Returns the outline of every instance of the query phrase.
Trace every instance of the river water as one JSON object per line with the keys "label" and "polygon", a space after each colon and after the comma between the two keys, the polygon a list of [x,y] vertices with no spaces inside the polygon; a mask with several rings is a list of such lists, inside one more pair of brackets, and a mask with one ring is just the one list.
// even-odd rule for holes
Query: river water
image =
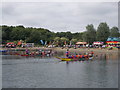
{"label": "river water", "polygon": [[100,54],[102,55],[97,55],[99,56],[93,59],[95,60],[85,61],[77,61],[66,63],[67,62],[62,62],[59,60],[53,57],[26,57],[11,55],[2,55],[2,87],[5,88],[117,88],[118,86],[118,56],[114,54],[105,54],[107,55]]}

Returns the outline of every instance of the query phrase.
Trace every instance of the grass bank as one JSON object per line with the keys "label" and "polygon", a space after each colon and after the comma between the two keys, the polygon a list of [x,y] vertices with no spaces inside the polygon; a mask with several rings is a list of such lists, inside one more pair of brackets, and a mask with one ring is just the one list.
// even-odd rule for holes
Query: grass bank
{"label": "grass bank", "polygon": [[[120,49],[115,48],[111,50],[106,49],[108,48],[103,49],[95,48],[88,48],[90,49],[86,48],[81,48],[73,49],[75,48],[70,48],[69,51],[73,53],[84,53],[93,51],[95,54],[103,54],[112,53],[116,53],[117,54]],[[67,48],[61,49],[63,48],[53,48],[54,51],[62,52],[66,52]]]}

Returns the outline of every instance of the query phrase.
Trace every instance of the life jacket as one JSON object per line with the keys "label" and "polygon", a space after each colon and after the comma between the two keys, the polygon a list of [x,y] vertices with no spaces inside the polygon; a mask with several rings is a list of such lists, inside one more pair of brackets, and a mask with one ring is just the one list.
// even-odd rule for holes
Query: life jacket
{"label": "life jacket", "polygon": [[94,52],[91,52],[91,54],[94,54]]}
{"label": "life jacket", "polygon": [[84,55],[82,55],[82,58],[84,58]]}
{"label": "life jacket", "polygon": [[82,58],[82,55],[80,55],[80,58]]}
{"label": "life jacket", "polygon": [[76,58],[76,55],[74,55],[74,58]]}
{"label": "life jacket", "polygon": [[72,56],[67,57],[70,58],[72,58]]}
{"label": "life jacket", "polygon": [[85,58],[88,58],[88,55],[84,55]]}
{"label": "life jacket", "polygon": [[67,55],[70,53],[67,51],[66,54]]}
{"label": "life jacket", "polygon": [[76,55],[76,57],[79,57],[79,55]]}
{"label": "life jacket", "polygon": [[84,57],[88,57],[88,55],[84,55]]}
{"label": "life jacket", "polygon": [[73,54],[72,57],[73,58],[74,58]]}
{"label": "life jacket", "polygon": [[45,55],[45,52],[42,52],[42,55]]}

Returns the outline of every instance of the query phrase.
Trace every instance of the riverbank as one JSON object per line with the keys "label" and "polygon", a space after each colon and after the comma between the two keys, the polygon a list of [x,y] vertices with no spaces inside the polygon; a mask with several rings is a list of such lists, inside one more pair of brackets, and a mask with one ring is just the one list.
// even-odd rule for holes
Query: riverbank
{"label": "riverbank", "polygon": [[[16,48],[0,48],[0,50],[7,50],[20,51],[25,51],[27,49],[25,48],[18,47]],[[32,51],[38,50],[41,49],[43,50],[48,49],[52,49],[52,48],[40,47],[31,47],[33,48],[29,47],[30,48],[26,48]]]}
{"label": "riverbank", "polygon": [[[99,48],[79,48],[73,49],[75,48],[69,48],[70,53],[71,52],[82,53],[93,51],[95,53],[118,53],[118,52],[120,49],[114,48],[111,50],[110,50],[107,48],[103,49]],[[59,52],[66,52],[67,48],[63,48],[63,49],[59,47],[50,48],[42,47],[35,47],[31,48],[28,48],[28,49],[32,51],[41,50],[39,49],[44,50],[51,50]],[[20,51],[25,51],[26,49],[26,48],[22,48],[16,47],[18,48],[0,48],[0,50],[7,50]]]}
{"label": "riverbank", "polygon": [[[94,48],[81,48],[73,49],[75,48],[70,48],[69,51],[74,52],[90,52],[91,51],[103,53],[112,52],[112,53],[117,52],[118,52],[119,49],[115,48],[114,48],[111,50],[110,50],[106,48],[107,49]],[[66,48],[62,49],[60,48],[53,48],[53,50],[58,51],[62,51],[64,52],[68,49]]]}
{"label": "riverbank", "polygon": [[[118,58],[120,58],[119,54],[120,56],[120,49],[115,48],[111,50],[107,49],[109,48],[104,49],[94,48],[87,49],[89,48],[81,48],[73,49],[75,48],[71,48],[69,49],[70,53],[71,54],[75,54],[75,53],[79,54],[79,53],[83,54],[87,52],[88,53],[92,51],[94,52],[94,56],[101,57],[103,57],[107,59],[107,60],[111,59],[114,60],[118,60]],[[58,52],[62,52],[65,56],[65,53],[67,49],[55,48],[53,50]],[[106,57],[107,56],[109,57]]]}
{"label": "riverbank", "polygon": [[[89,48],[81,48],[73,49],[75,48],[70,48],[69,50],[71,54],[75,54],[75,53],[79,54],[79,53],[83,54],[87,52],[88,53],[92,51],[93,51],[95,56],[98,55],[98,56],[102,55],[113,54],[114,52],[114,56],[119,56],[119,53],[120,49],[115,48],[111,50],[107,49],[108,48],[104,49],[94,48],[87,49]],[[55,48],[53,48],[54,51],[61,52],[65,54],[65,53],[67,49]]]}
{"label": "riverbank", "polygon": [[[93,51],[95,56],[101,57],[102,56],[106,56],[106,55],[110,57],[114,57],[114,58],[116,61],[119,57],[120,59],[119,55],[120,57],[120,49],[114,48],[111,50],[110,50],[107,48],[103,49],[97,48],[79,48],[73,49],[75,48],[69,48],[70,54],[72,55],[77,54],[81,54],[79,53],[83,54],[87,52],[87,53],[91,53],[89,52]],[[36,54],[36,51],[41,50],[42,50],[46,51],[47,49],[47,51],[50,50],[53,52],[51,53],[56,53],[54,54],[59,56],[60,55],[65,55],[66,51],[68,48],[63,48],[57,47],[53,48],[39,47],[35,47],[33,48],[28,48],[30,52],[35,52]],[[2,48],[2,50],[6,50],[11,52],[12,53],[13,51],[13,54],[15,50],[15,52],[18,51],[20,53],[25,53],[26,48]],[[115,56],[110,56],[113,55]]]}

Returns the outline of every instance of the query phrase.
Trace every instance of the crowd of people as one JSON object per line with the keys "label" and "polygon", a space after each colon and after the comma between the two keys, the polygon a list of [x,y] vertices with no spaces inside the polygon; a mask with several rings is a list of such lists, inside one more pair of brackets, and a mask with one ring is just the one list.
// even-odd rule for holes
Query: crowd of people
{"label": "crowd of people", "polygon": [[36,51],[31,51],[28,49],[26,49],[25,54],[30,55],[35,55],[46,56],[50,56],[54,54],[54,53],[51,49],[49,50],[44,50],[40,49]]}
{"label": "crowd of people", "polygon": [[118,45],[65,45],[61,48],[63,49],[64,48],[75,48],[73,49],[82,48],[99,48],[104,49],[108,47],[110,48],[113,47],[120,48],[120,46]]}
{"label": "crowd of people", "polygon": [[70,53],[69,49],[67,49],[66,53],[66,57],[69,58],[86,58],[93,57],[94,53],[93,51],[92,51],[88,53],[87,52],[83,54],[79,53],[75,53],[75,54]]}

